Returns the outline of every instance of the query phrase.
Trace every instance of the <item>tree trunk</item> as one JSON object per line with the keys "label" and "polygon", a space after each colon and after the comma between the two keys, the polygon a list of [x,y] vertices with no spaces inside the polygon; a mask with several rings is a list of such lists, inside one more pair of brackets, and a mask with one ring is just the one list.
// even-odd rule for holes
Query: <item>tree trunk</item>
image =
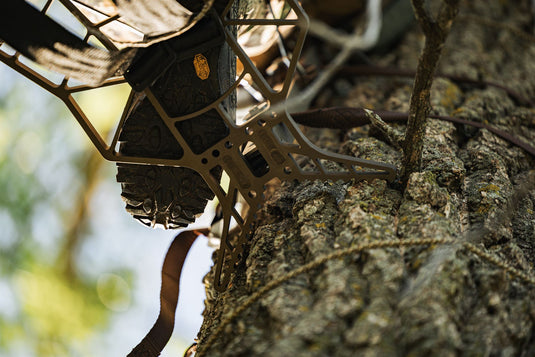
{"label": "tree trunk", "polygon": [[[432,119],[427,128],[421,172],[411,174],[405,193],[381,180],[360,183],[324,182],[282,183],[259,214],[255,232],[237,269],[230,288],[218,295],[209,285],[212,274],[207,275],[208,298],[199,340],[199,353],[212,356],[535,356],[535,287],[529,277],[535,276],[535,158],[489,132]],[[520,29],[534,31],[529,0],[509,2],[472,0],[464,2],[445,47],[438,71],[501,83],[529,98],[535,98],[535,42],[520,36],[513,31],[465,18],[469,13]],[[491,87],[479,88],[458,85],[446,79],[436,79],[430,96],[434,114],[452,115],[493,125],[509,132],[529,143],[535,142],[535,110],[519,105],[502,90]],[[349,105],[407,112],[412,81],[401,78],[370,77],[357,79],[345,102]],[[381,140],[377,130],[358,129],[347,132],[343,143],[328,141],[331,148],[363,158],[401,165],[401,154]],[[279,280],[289,272],[325,255],[371,242],[387,242],[388,247],[356,251],[343,257],[333,258],[270,289],[227,324],[215,341],[209,341],[225,317],[268,283]],[[376,63],[414,69],[423,43],[423,38],[416,25],[392,52],[385,56],[372,58]],[[437,244],[420,244],[419,239],[436,239]]]}

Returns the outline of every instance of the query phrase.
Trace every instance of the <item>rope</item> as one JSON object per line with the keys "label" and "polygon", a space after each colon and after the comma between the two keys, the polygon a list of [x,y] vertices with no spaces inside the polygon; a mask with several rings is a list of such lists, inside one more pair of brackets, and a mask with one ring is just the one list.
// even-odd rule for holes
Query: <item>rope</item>
{"label": "rope", "polygon": [[527,284],[535,286],[535,277],[529,275],[512,266],[499,258],[488,253],[479,248],[473,244],[466,242],[461,243],[465,249],[473,253],[481,258],[486,261],[502,269],[508,273],[512,276],[517,278]]}
{"label": "rope", "polygon": [[[271,291],[293,278],[299,275],[313,270],[329,261],[339,259],[360,252],[368,250],[376,249],[397,248],[415,246],[434,245],[451,245],[460,242],[453,238],[424,238],[422,239],[410,239],[395,241],[375,241],[361,244],[325,255],[289,272],[281,277],[271,281],[254,293],[238,307],[227,315],[208,338],[205,343],[199,346],[201,349],[197,352],[196,357],[202,357],[211,348],[227,326],[238,316]],[[473,243],[463,242],[461,244],[464,249],[478,256],[483,260],[498,267],[527,284],[535,286],[535,278],[513,267],[507,263],[475,246]]]}
{"label": "rope", "polygon": [[[365,250],[431,245],[451,245],[459,242],[453,238],[410,239],[398,241],[383,241],[371,242],[340,250],[318,258],[268,283],[253,294],[239,306],[223,318],[220,323],[197,352],[196,357],[205,356],[206,352],[211,349],[226,327],[236,318],[268,293],[288,281],[299,275],[310,271],[324,264],[329,261],[339,259]],[[361,126],[369,123],[364,114],[355,115],[361,108],[330,108],[296,113],[292,113],[294,120],[304,125],[315,126],[310,124],[315,118],[318,123],[322,122],[321,127],[325,127],[326,117],[333,117],[337,120],[330,120],[333,126],[339,128],[343,122],[349,127]],[[535,277],[521,271],[495,256],[468,242],[460,242],[462,248],[479,257],[484,261],[501,269],[528,285],[535,286]],[[435,116],[436,119],[450,121],[486,129],[535,156],[535,148],[504,131],[488,125],[451,117]],[[464,15],[460,20],[477,22],[487,26],[510,31],[523,40],[534,43],[535,38],[514,27],[494,21],[470,15]],[[533,107],[533,101],[525,98],[516,92],[502,85],[492,82],[478,81],[452,76],[447,76],[450,80],[480,85],[493,86],[505,90],[509,95],[522,104]],[[395,73],[390,73],[382,67],[378,73],[370,73],[370,66],[366,66],[363,74],[370,75],[376,74],[383,75],[409,75],[413,73],[400,73],[398,68]],[[405,121],[406,114],[400,113],[388,113],[386,121]],[[344,67],[341,71],[359,72],[356,68]]]}

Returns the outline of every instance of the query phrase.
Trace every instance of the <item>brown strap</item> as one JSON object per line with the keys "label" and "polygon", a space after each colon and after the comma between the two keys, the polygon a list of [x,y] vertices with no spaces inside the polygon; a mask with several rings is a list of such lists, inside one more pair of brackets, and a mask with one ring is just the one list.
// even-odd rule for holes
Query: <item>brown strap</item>
{"label": "brown strap", "polygon": [[179,293],[179,285],[180,277],[183,265],[190,248],[199,235],[207,235],[210,231],[207,229],[184,231],[177,235],[171,244],[165,257],[162,269],[162,282],[160,294],[160,313],[155,323],[149,332],[127,357],[151,357],[159,356],[161,352],[171,337],[174,328],[175,314]]}
{"label": "brown strap", "polygon": [[[291,114],[293,119],[298,123],[306,126],[320,128],[347,129],[365,125],[371,123],[362,108],[339,107],[331,107],[333,108],[315,109]],[[476,122],[454,117],[434,115],[428,117],[455,123],[468,125],[482,129],[486,129],[505,140],[521,148],[535,157],[535,147],[532,146],[522,141],[516,137],[502,130],[484,123]],[[375,112],[386,122],[405,122],[409,119],[407,113],[380,110]]]}
{"label": "brown strap", "polygon": [[[145,337],[133,350],[127,357],[146,357],[159,356],[161,352],[171,337],[174,326],[175,314],[179,293],[179,281],[183,264],[191,246],[197,237],[202,234],[207,235],[210,229],[183,231],[173,241],[166,255],[162,270],[162,285],[160,295],[161,308],[160,313],[153,327]],[[298,123],[309,127],[339,129],[347,129],[365,125],[370,123],[363,108],[337,107],[317,109],[292,114],[292,118]],[[430,115],[431,118],[467,125],[488,130],[535,156],[535,148],[525,143],[508,133],[486,124],[447,116]],[[408,114],[404,113],[388,111],[375,111],[385,122],[407,122]],[[186,355],[191,355],[196,349],[195,344],[186,351]]]}

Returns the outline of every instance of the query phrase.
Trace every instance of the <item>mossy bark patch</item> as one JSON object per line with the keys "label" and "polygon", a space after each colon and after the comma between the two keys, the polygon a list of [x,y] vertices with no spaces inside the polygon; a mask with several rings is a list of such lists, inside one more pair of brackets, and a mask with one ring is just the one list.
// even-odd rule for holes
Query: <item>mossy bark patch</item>
{"label": "mossy bark patch", "polygon": [[[212,356],[476,356],[488,355],[529,356],[535,354],[535,287],[508,274],[491,262],[463,248],[463,242],[469,242],[496,258],[531,276],[535,274],[535,212],[534,158],[487,131],[430,119],[426,129],[421,172],[410,175],[405,193],[383,181],[334,183],[324,182],[284,183],[263,208],[245,258],[237,268],[232,287],[208,301],[200,337],[200,350]],[[474,23],[461,22],[453,26],[437,71],[501,82],[527,97],[535,98],[535,46],[506,31]],[[431,93],[433,111],[442,115],[457,115],[471,120],[485,122],[505,130],[527,142],[535,142],[535,110],[516,104],[503,90],[460,85],[447,80],[436,81]],[[258,289],[322,255],[368,242],[419,239],[448,239],[460,242],[452,245],[428,245],[370,250],[327,262],[284,283],[270,291],[231,322],[213,346],[203,345],[224,316],[239,306]],[[409,87],[404,79],[366,78],[358,81],[344,102],[356,106],[370,102],[375,109],[406,110]],[[337,142],[338,135],[327,135],[329,142],[325,145],[356,156],[400,165],[401,153],[383,141],[377,131],[361,128],[347,132],[343,141]],[[509,2],[463,1],[460,15],[473,14],[527,29],[531,26],[530,1]],[[378,63],[415,68],[422,37],[416,26],[389,55],[371,58]]]}

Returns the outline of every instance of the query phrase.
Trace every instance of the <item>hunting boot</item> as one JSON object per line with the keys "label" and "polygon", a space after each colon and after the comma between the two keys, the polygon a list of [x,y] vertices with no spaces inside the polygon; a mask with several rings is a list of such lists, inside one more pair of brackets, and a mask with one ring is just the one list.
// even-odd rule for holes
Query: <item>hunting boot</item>
{"label": "hunting boot", "polygon": [[[235,56],[226,43],[219,16],[227,5],[227,1],[216,1],[208,14],[193,27],[183,34],[139,52],[125,76],[134,89],[140,90],[147,85],[169,117],[177,117],[197,112],[221,97],[235,81]],[[215,196],[201,176],[194,170],[184,167],[145,165],[118,163],[117,180],[122,186],[122,197],[126,204],[126,209],[132,216],[145,225],[172,228],[184,227],[193,222],[198,215],[202,214],[208,201]],[[139,157],[166,159],[179,159],[184,155],[184,151],[149,99],[143,95],[132,107],[119,136],[121,154]],[[228,129],[220,115],[214,108],[197,116],[176,123],[176,128],[194,154],[200,154],[228,135]],[[223,99],[222,105],[233,118],[236,106],[236,97],[232,94]],[[159,69],[160,61],[166,67],[154,82],[146,83],[152,72]],[[179,1],[194,12],[198,2]],[[212,175],[218,181],[221,176],[221,171],[213,170]],[[172,64],[164,63],[170,59],[169,51],[174,51]]]}

